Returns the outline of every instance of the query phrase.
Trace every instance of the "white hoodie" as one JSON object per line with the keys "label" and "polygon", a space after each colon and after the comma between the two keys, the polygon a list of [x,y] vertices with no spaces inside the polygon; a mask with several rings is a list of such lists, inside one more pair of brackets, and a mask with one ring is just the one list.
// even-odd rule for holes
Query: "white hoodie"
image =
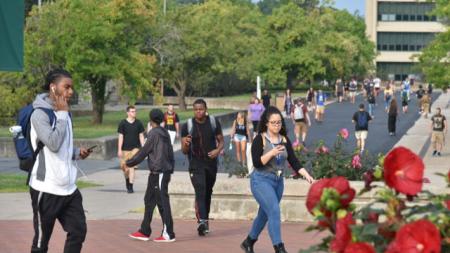
{"label": "white hoodie", "polygon": [[49,98],[47,93],[37,95],[33,105],[35,109],[31,117],[31,125],[30,138],[34,151],[37,147],[38,140],[41,140],[45,146],[38,155],[31,174],[29,185],[35,190],[62,196],[71,195],[77,188],[76,183],[77,174],[77,170],[73,162],[80,150],[73,147],[73,140],[72,121],[67,111],[54,111],[56,119],[52,126],[49,117],[44,111],[36,108],[48,108],[53,110],[53,101]]}

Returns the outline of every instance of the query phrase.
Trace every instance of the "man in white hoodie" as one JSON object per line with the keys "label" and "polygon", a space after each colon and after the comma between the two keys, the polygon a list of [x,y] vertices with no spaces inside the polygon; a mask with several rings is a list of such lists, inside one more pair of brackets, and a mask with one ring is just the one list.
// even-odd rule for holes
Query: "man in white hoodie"
{"label": "man in white hoodie", "polygon": [[[34,150],[36,150],[38,142],[42,142],[44,146],[36,157],[36,161],[31,172],[29,184],[33,211],[33,222],[35,233],[32,245],[31,252],[47,252],[50,239],[56,219],[60,222],[63,228],[67,233],[67,238],[65,243],[64,252],[69,253],[80,252],[87,232],[86,219],[82,203],[82,197],[76,185],[77,170],[72,160],[86,158],[90,153],[89,149],[73,147],[73,140],[72,122],[69,112],[69,100],[73,94],[73,85],[70,73],[61,69],[51,70],[47,75],[44,88],[46,92],[38,95],[33,103],[34,110],[31,117],[30,139]],[[52,109],[55,114],[55,121],[51,122],[48,115],[41,108]]]}

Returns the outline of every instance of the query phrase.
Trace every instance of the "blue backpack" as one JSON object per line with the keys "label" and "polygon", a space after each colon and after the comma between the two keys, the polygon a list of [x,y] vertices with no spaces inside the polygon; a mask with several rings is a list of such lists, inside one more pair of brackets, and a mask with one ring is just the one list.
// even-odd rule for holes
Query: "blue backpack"
{"label": "blue backpack", "polygon": [[358,114],[357,123],[359,128],[367,128],[368,126],[368,120],[367,113],[365,112],[359,112]]}
{"label": "blue backpack", "polygon": [[48,116],[52,127],[56,120],[56,116],[52,109],[44,108],[33,108],[32,103],[19,110],[16,125],[21,127],[21,130],[13,133],[14,134],[13,141],[15,145],[16,154],[19,160],[19,168],[22,170],[30,173],[34,165],[37,156],[44,146],[44,145],[39,139],[36,150],[33,150],[31,143],[30,135],[31,127],[31,116],[35,109],[43,110]]}

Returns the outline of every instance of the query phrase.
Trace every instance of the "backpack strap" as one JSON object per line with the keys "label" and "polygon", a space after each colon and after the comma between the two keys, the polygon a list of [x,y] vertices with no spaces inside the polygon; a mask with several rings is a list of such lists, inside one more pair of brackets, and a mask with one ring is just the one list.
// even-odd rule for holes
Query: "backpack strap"
{"label": "backpack strap", "polygon": [[[53,110],[48,108],[38,107],[33,110],[39,109],[45,112],[49,118],[50,124],[50,125],[54,130],[56,121],[56,116]],[[36,150],[33,151],[33,160],[35,161],[38,155],[44,147],[46,145],[40,140],[37,141],[37,146]],[[30,134],[31,130],[31,120],[30,120],[28,125],[27,126],[27,140],[28,142],[30,147],[32,147],[31,142]],[[27,180],[26,181],[26,185],[28,185],[31,177],[32,170],[31,168],[28,172]],[[71,114],[68,115],[71,117]]]}
{"label": "backpack strap", "polygon": [[211,126],[212,127],[213,135],[215,135],[216,127],[216,120],[214,116],[210,115],[209,117]]}

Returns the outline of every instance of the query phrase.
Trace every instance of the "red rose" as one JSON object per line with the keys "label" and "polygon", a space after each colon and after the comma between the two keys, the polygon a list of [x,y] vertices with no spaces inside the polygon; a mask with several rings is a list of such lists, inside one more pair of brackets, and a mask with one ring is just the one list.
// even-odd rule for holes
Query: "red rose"
{"label": "red rose", "polygon": [[369,244],[364,242],[359,242],[357,243],[349,243],[345,249],[344,253],[376,253],[376,252],[372,245]]}
{"label": "red rose", "polygon": [[386,253],[401,253],[405,252],[412,253],[439,253],[441,250],[441,239],[439,231],[434,224],[427,220],[422,219],[405,225],[400,228],[397,233],[395,239],[389,246]]}
{"label": "red rose", "polygon": [[390,151],[385,158],[384,163],[384,178],[386,183],[389,187],[393,188],[399,192],[409,195],[415,195],[422,190],[422,185],[423,181],[424,165],[422,159],[418,156],[408,149],[404,147],[397,147]]}
{"label": "red rose", "polygon": [[334,188],[340,195],[340,202],[342,207],[348,207],[355,195],[355,190],[352,188],[350,188],[350,185],[347,179],[343,177],[336,177],[332,178],[327,178],[319,180],[312,184],[308,192],[306,204],[308,211],[312,214],[313,209],[319,204],[324,188]]}
{"label": "red rose", "polygon": [[336,231],[335,238],[331,241],[330,246],[330,250],[333,252],[343,252],[344,250],[351,241],[352,237],[350,226],[351,224],[355,224],[355,223],[350,212],[345,217],[337,220],[336,225]]}

